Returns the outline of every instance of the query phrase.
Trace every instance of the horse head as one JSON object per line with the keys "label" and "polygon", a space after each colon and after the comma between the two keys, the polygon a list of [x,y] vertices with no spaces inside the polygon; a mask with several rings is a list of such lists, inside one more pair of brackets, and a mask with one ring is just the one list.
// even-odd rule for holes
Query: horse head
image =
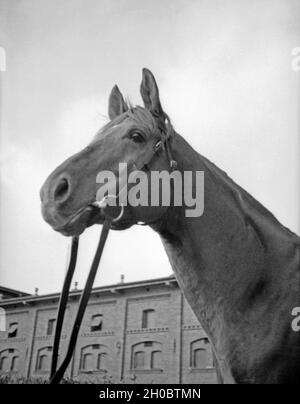
{"label": "horse head", "polygon": [[[112,89],[109,99],[108,113],[110,122],[100,129],[92,141],[83,150],[67,159],[52,172],[45,182],[41,190],[42,214],[46,222],[50,224],[54,230],[68,236],[80,235],[86,228],[95,224],[103,224],[104,216],[101,210],[95,207],[95,203],[99,189],[99,173],[113,173],[120,182],[119,163],[125,164],[129,172],[139,167],[148,177],[151,171],[171,170],[166,141],[172,129],[170,122],[160,103],[158,86],[152,73],[144,68],[140,90],[144,105],[133,107],[127,104],[117,86]],[[167,210],[167,206],[151,206],[127,206],[124,210],[122,217],[118,222],[111,225],[113,229],[120,230],[128,228],[140,221],[148,223],[160,219]],[[128,184],[129,189],[133,186]]]}

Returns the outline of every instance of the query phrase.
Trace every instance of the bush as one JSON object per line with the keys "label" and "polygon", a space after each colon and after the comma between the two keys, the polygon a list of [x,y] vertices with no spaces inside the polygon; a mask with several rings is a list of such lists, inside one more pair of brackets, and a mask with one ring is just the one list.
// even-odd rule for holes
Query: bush
{"label": "bush", "polygon": [[[84,381],[80,381],[77,379],[72,379],[67,377],[62,379],[61,384],[125,384],[123,383],[130,384],[135,384],[136,376],[134,375],[128,380],[121,380],[117,382],[114,380],[112,376],[105,375],[101,380],[91,379],[85,379]],[[3,384],[49,384],[49,380],[46,378],[36,378],[32,377],[28,378],[10,374],[0,375],[0,385]]]}

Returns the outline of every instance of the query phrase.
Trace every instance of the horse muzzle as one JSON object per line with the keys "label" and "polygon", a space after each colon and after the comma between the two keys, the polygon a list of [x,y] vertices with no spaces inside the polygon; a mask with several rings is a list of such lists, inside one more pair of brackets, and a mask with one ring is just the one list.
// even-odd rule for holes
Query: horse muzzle
{"label": "horse muzzle", "polygon": [[95,207],[91,205],[86,206],[77,210],[74,214],[66,216],[59,213],[56,207],[50,204],[46,205],[42,204],[42,215],[45,221],[56,231],[66,236],[77,236],[81,234],[86,228],[96,223],[102,223],[104,220],[104,216],[101,220],[101,214],[100,210]]}

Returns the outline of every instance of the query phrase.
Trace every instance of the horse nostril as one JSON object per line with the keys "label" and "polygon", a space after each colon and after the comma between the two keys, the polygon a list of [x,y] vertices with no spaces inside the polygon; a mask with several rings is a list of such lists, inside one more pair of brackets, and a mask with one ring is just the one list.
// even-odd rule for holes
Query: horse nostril
{"label": "horse nostril", "polygon": [[56,187],[54,191],[54,200],[56,201],[60,201],[64,199],[66,199],[66,195],[67,197],[70,186],[69,188],[69,181],[66,179],[61,179]]}

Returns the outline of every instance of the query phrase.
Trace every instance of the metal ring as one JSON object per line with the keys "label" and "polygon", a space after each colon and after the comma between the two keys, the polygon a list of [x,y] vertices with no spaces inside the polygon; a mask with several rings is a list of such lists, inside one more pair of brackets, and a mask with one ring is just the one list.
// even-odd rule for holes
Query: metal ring
{"label": "metal ring", "polygon": [[[102,211],[104,215],[106,215],[105,214],[104,210],[107,205],[108,204],[106,202],[109,197],[117,199],[118,197],[118,196],[111,194],[107,194],[109,195],[104,196],[102,200],[98,202],[96,202],[96,204]],[[114,223],[120,220],[122,217],[124,213],[124,206],[125,205],[121,204],[121,211],[119,215],[112,219],[113,224]]]}
{"label": "metal ring", "polygon": [[116,218],[112,219],[113,224],[114,223],[120,220],[122,217],[124,213],[124,206],[125,205],[121,204],[121,211],[120,213]]}

